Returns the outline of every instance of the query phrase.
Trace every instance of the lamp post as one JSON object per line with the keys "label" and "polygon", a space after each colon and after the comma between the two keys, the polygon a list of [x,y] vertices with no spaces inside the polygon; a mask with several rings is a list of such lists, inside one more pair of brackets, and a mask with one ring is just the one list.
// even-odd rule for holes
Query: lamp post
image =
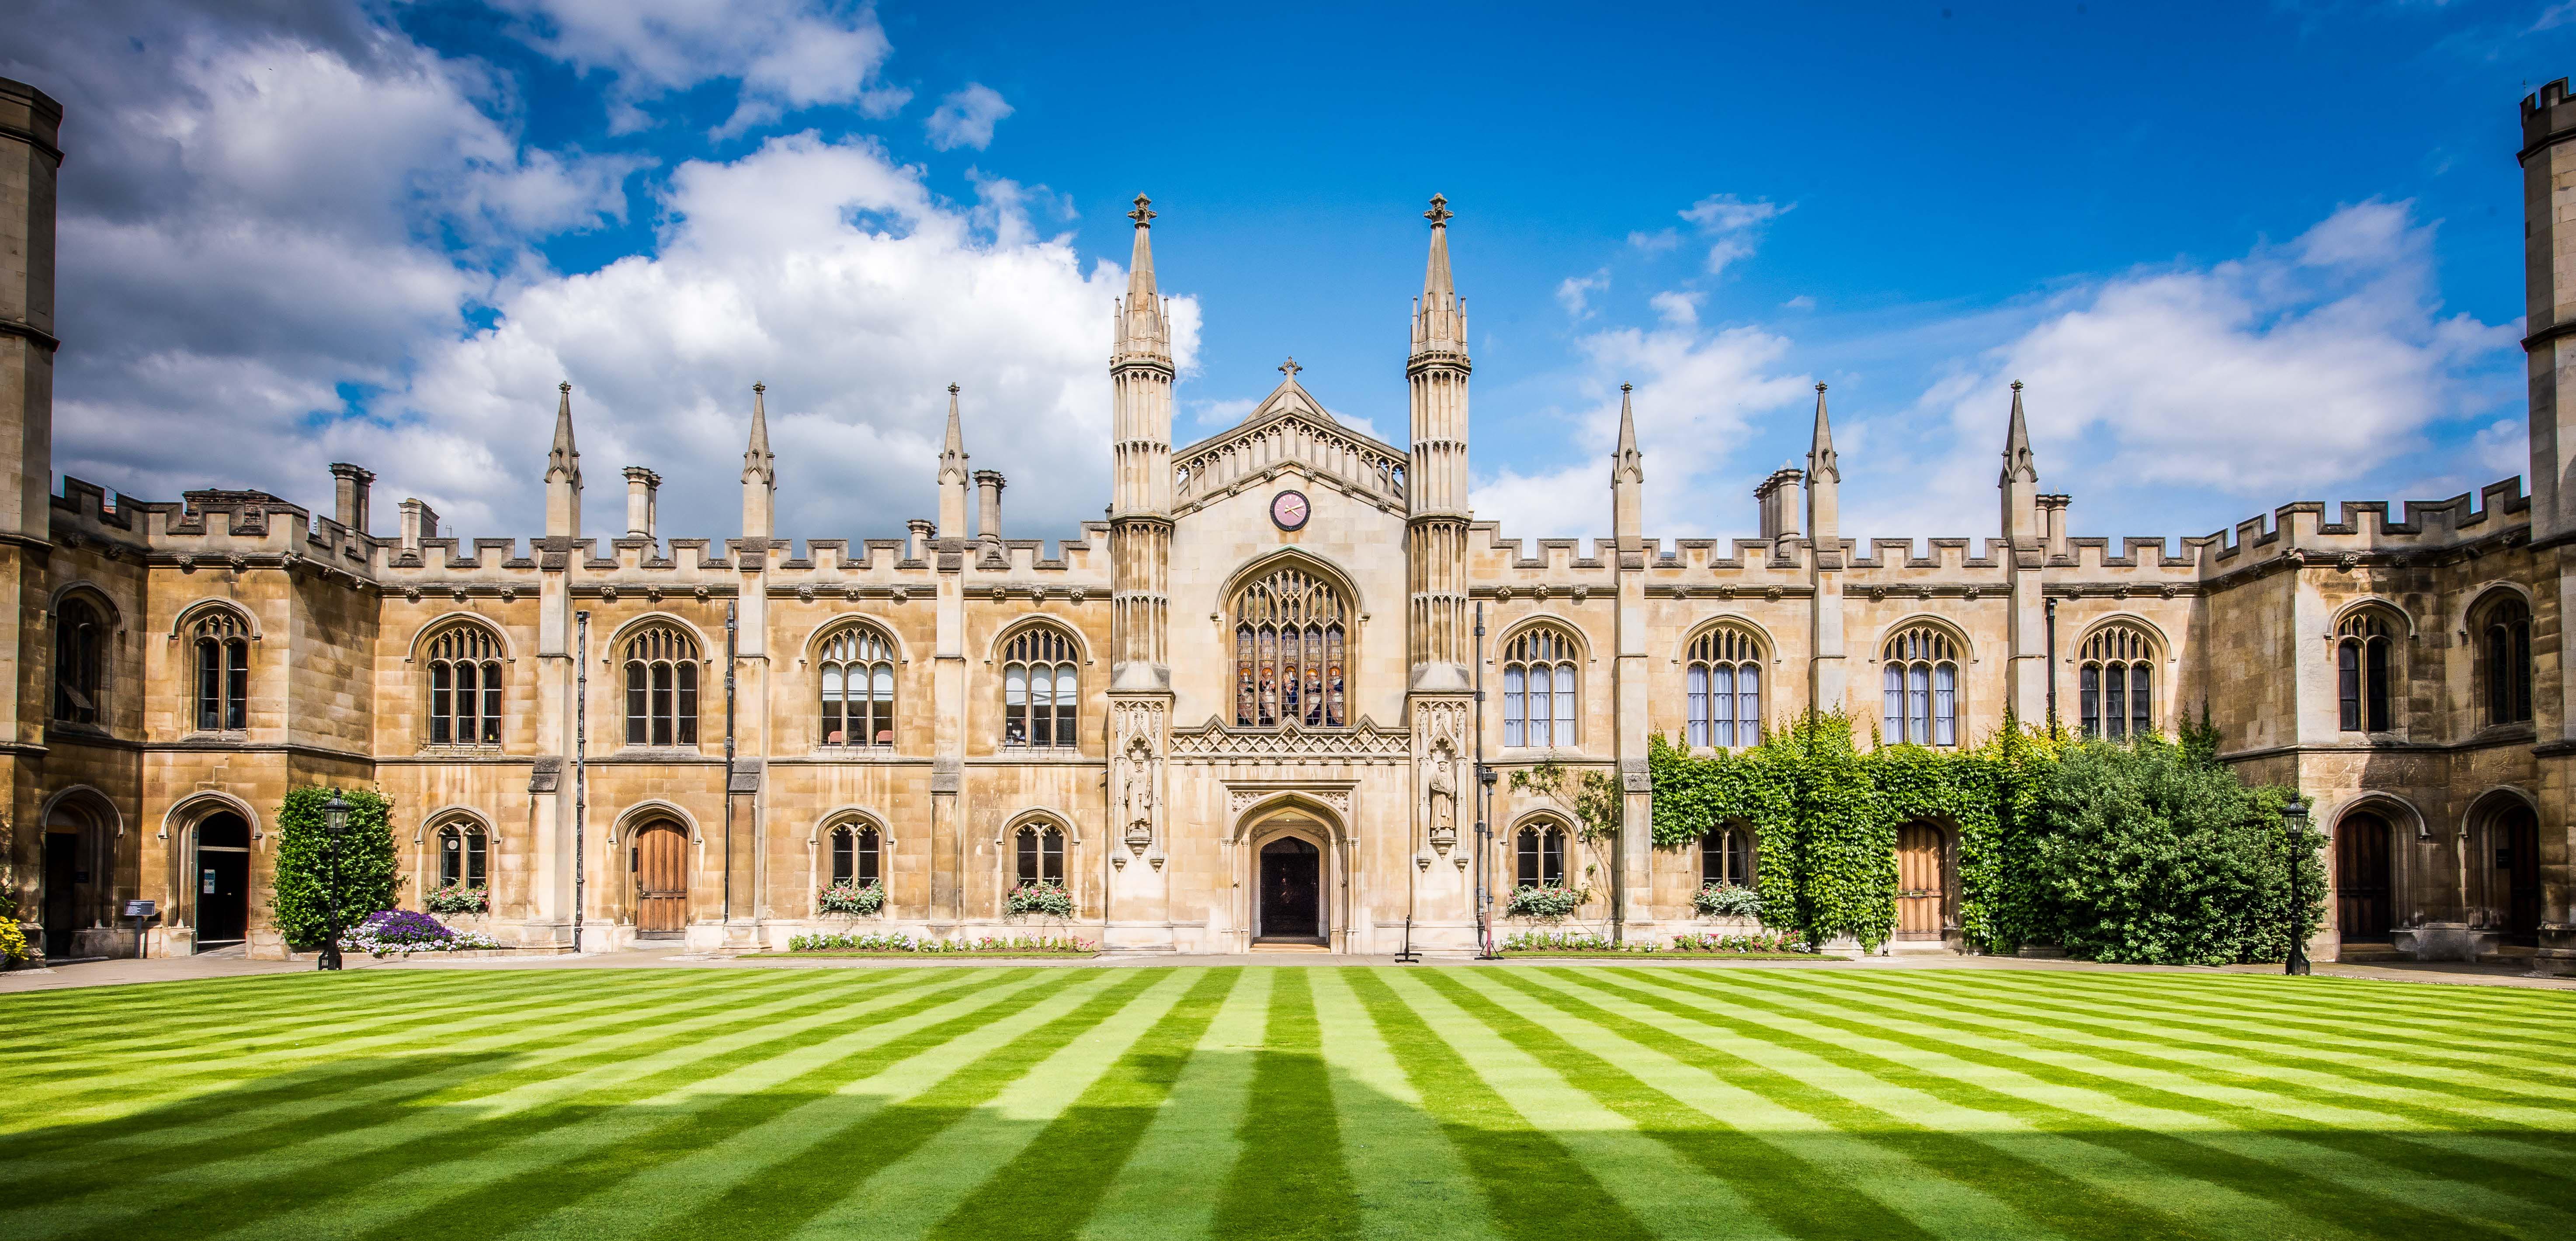
{"label": "lamp post", "polygon": [[328,875],[323,888],[323,898],[327,935],[317,961],[317,971],[337,971],[343,968],[338,938],[344,930],[337,904],[336,890],[339,879],[338,851],[347,830],[351,806],[338,790],[334,790],[330,799],[324,806],[324,853]]}
{"label": "lamp post", "polygon": [[2284,969],[2287,976],[2305,976],[2313,972],[2305,950],[2306,931],[2304,925],[2305,906],[2301,879],[2304,868],[2305,833],[2310,815],[2304,801],[2294,800],[2281,810],[2287,845],[2285,851],[2289,865],[2289,919],[2290,941]]}

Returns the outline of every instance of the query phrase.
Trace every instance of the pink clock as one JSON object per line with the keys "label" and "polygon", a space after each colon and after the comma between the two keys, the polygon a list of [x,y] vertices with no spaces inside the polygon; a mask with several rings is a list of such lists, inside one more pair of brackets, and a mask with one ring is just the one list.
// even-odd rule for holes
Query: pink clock
{"label": "pink clock", "polygon": [[1299,491],[1287,490],[1275,495],[1269,511],[1275,524],[1285,531],[1294,531],[1304,527],[1311,515],[1311,507],[1307,497]]}

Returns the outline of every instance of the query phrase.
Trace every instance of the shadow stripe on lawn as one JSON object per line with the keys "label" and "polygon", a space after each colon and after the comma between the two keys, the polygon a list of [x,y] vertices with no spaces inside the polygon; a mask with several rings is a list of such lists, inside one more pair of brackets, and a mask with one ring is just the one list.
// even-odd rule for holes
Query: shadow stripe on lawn
{"label": "shadow stripe on lawn", "polygon": [[[2260,1159],[2171,1134],[2131,1126],[1795,1032],[1732,1018],[1702,1006],[1596,979],[1588,984],[1687,1020],[1819,1059],[1966,1109],[2015,1117],[2037,1130],[2072,1137],[2163,1166],[2183,1175],[2229,1188],[2362,1235],[2384,1235],[2390,1227],[2410,1235],[2505,1236],[2480,1223],[2433,1211],[2316,1176],[2281,1161]],[[1793,1017],[1976,1063],[1963,1049],[1936,1039],[1900,1037],[1867,1023],[1820,1020],[1800,1012]],[[1652,986],[1739,1003],[1749,1002],[1743,993],[1693,985],[1672,971],[1651,972],[1624,968],[1609,972]],[[2062,1071],[2033,1072],[2014,1068],[2037,1080],[2063,1086]]]}
{"label": "shadow stripe on lawn", "polygon": [[[498,1114],[460,1114],[443,1108],[419,1108],[336,1136],[357,1138],[339,1143],[294,1142],[269,1153],[250,1180],[214,1179],[185,1168],[128,1189],[117,1202],[124,1214],[185,1210],[192,1235],[207,1235],[251,1223],[262,1224],[345,1197],[364,1195],[380,1182],[421,1168],[513,1148],[540,1148],[561,1130],[615,1111],[617,1105],[649,1099],[770,1058],[774,1046],[799,1042],[820,1030],[861,1030],[977,994],[972,987],[917,997],[898,1006],[691,1054],[622,1079],[609,1075],[599,1089],[578,1086]],[[836,991],[789,1009],[743,1016],[723,1025],[627,1044],[612,1044],[570,1063],[613,1072],[644,1057],[689,1051],[724,1037],[773,1029],[780,1023],[845,1006]],[[541,1068],[493,1075],[502,1089],[547,1085],[588,1072],[560,1073]],[[104,1241],[129,1234],[121,1222],[92,1224],[84,1235]],[[135,1204],[136,1190],[169,1190],[157,1201]],[[394,1140],[402,1143],[396,1160],[378,1148]]]}
{"label": "shadow stripe on lawn", "polygon": [[1077,1236],[1155,1118],[1200,1040],[1239,978],[1240,967],[1210,970],[1067,1108],[1038,1132],[1022,1152],[996,1171],[929,1233],[932,1238],[1055,1238]]}
{"label": "shadow stripe on lawn", "polygon": [[[2576,1152],[2576,1135],[2523,1121],[2489,1117],[2473,1108],[2452,1108],[2429,1102],[2387,1098],[2322,1083],[2289,1080],[2141,1049],[2055,1038],[2012,1023],[2008,1001],[1955,993],[1927,997],[1858,980],[1843,980],[1857,991],[1912,1010],[1933,1007],[1938,1012],[1911,1016],[1914,1022],[1981,1030],[2006,1041],[2086,1055],[2102,1061],[2152,1069],[2210,1084],[2347,1109],[2402,1116],[2426,1126],[2428,1136],[2446,1132],[2470,1133],[2503,1141],[2527,1140],[2559,1153]],[[2124,1043],[2184,1051],[2416,1093],[2522,1106],[2565,1115],[2576,1108],[2576,1100],[2554,1100],[2375,1069],[2375,1058],[2356,1063],[2279,1051],[2265,1046],[2158,1037],[2155,1033],[2124,1028],[2115,1016],[2096,1012],[2091,1019],[2067,1015],[2050,1020],[2047,1029],[2090,1033]],[[1992,1015],[1985,1021],[1961,1016],[1965,1011]],[[2051,1004],[2050,1012],[2085,1012]]]}
{"label": "shadow stripe on lawn", "polygon": [[[2503,1005],[2492,1011],[2461,1012],[2444,1003],[2467,988],[2429,984],[2380,984],[2322,979],[2234,981],[2227,975],[2191,976],[2049,974],[2049,982],[2039,982],[2034,971],[1940,971],[1975,976],[1980,984],[2033,995],[2081,996],[2140,1009],[2206,1015],[2215,1008],[2270,1029],[2304,1029],[2314,1033],[2347,1033],[2374,1041],[2393,1041],[2385,1034],[2391,1024],[2440,1031],[2460,1039],[2516,1038],[2516,1046],[2533,1042],[2560,1050],[2576,1050],[2576,1042],[2559,1023],[2576,1017],[2576,1011],[2555,1017],[2532,1009],[2550,1007],[2536,1000]],[[2426,993],[2418,1004],[2378,1003],[2357,997],[2356,992],[2392,985]],[[1935,986],[1973,986],[1963,977],[1934,981]],[[2522,991],[2516,995],[2553,996],[2551,991]]]}
{"label": "shadow stripe on lawn", "polygon": [[1324,1062],[1310,970],[1301,966],[1273,969],[1265,1030],[1237,1134],[1239,1147],[1215,1212],[1212,1234],[1217,1237],[1338,1238],[1358,1235],[1360,1204],[1346,1162],[1329,1074]]}
{"label": "shadow stripe on lawn", "polygon": [[[2480,1188],[2563,1212],[2570,1190],[2556,1174],[2518,1163],[2493,1159],[2440,1144],[2433,1133],[2414,1135],[2378,1129],[2357,1131],[2337,1123],[2238,1101],[2208,1098],[2097,1069],[2057,1064],[1990,1047],[1975,1047],[1941,1036],[1942,1022],[1893,1007],[1853,1003],[1846,994],[1762,978],[1742,985],[1784,995],[1787,999],[1760,1007],[1775,1013],[1928,1050],[1938,1050],[1965,1061],[2090,1090],[2134,1105],[2205,1117],[2251,1136],[2303,1142],[2403,1172]],[[2021,1047],[2048,1049],[2101,1064],[2166,1071],[2156,1057],[2028,1032],[2001,1040]],[[2263,1084],[2231,1087],[2284,1099],[2304,1099],[2308,1092],[2271,1079],[2252,1078]],[[2551,1136],[2544,1133],[2482,1133],[2504,1141]],[[1865,1015],[1838,1018],[1826,1016],[1817,1004]],[[2323,1103],[2346,1111],[2385,1112],[2390,1109]],[[2532,1145],[2563,1150],[2570,1145],[2562,1139]]]}
{"label": "shadow stripe on lawn", "polygon": [[[183,1142],[197,1142],[201,1132],[270,1109],[285,1109],[353,1087],[365,1090],[440,1071],[457,1056],[458,1047],[441,1047],[435,1056],[414,1053],[410,1044],[400,1059],[345,1057],[282,1065],[283,1071],[259,1079],[255,1085],[209,1093],[160,1089],[125,1101],[133,1111],[88,1121],[69,1120],[13,1137],[0,1161],[0,1168],[66,1152],[121,1144],[144,1143],[178,1132]],[[685,1013],[718,1013],[736,1010],[746,1004],[800,998],[794,988],[763,987],[704,997],[706,1002],[681,1010]],[[633,1016],[612,1012],[592,1014],[609,1028],[657,1024],[652,1013]],[[501,1029],[502,1034],[551,1023],[552,1017],[540,1014]],[[493,1041],[479,1036],[459,1042],[468,1045]],[[510,1050],[502,1040],[495,1050]],[[572,1029],[600,1028],[587,1024]]]}
{"label": "shadow stripe on lawn", "polygon": [[1561,1145],[1531,1124],[1486,1083],[1372,968],[1360,968],[1345,976],[1417,1091],[1484,1192],[1493,1226],[1502,1235],[1560,1241],[1566,1220],[1581,1220],[1586,1241],[1614,1238],[1648,1238],[1653,1235]]}
{"label": "shadow stripe on lawn", "polygon": [[[2072,1238],[2205,1237],[2214,1235],[2182,1219],[2118,1198],[2081,1178],[1974,1138],[1947,1133],[1794,1078],[1783,1071],[1607,1010],[1517,971],[1497,971],[1496,980],[1558,1010],[1818,1121],[1854,1141],[1879,1146],[1912,1162],[1925,1172],[1981,1192],[2046,1228]],[[1923,1231],[1882,1203],[1850,1197],[1832,1172],[1814,1168],[1785,1183],[1763,1184],[1782,1158],[1812,1169],[1794,1153],[1740,1134],[1724,1147],[1705,1143],[1693,1158],[1744,1158],[1733,1174],[1749,1182],[1741,1191],[1784,1230],[1809,1235],[1872,1236],[1923,1235]],[[1630,1078],[1636,1090],[1650,1091],[1695,1128],[1709,1128],[1724,1123]],[[1829,1217],[1819,1211],[1856,1202],[1868,1209]],[[1629,1076],[1602,1061],[1592,1074]],[[1601,1060],[1556,1036],[1570,1054]],[[1506,1017],[1512,1016],[1487,1000],[1487,1008]],[[1770,1157],[1744,1156],[1746,1146]],[[1893,1216],[1893,1225],[1868,1216]]]}
{"label": "shadow stripe on lawn", "polygon": [[[1102,974],[1128,973],[1068,1012],[1025,1032],[959,1068],[912,1098],[890,1103],[814,1139],[802,1149],[758,1171],[711,1202],[655,1226],[638,1241],[713,1241],[720,1238],[773,1238],[785,1236],[842,1200],[876,1173],[903,1158],[986,1103],[1058,1051],[1117,1014],[1174,971],[1151,967],[1124,971],[1060,970],[1071,981],[1099,982]],[[966,1031],[932,1027],[901,1040],[902,1054],[873,1057],[865,1072],[851,1074],[846,1081],[858,1081],[902,1059],[947,1042]],[[387,1232],[384,1241],[411,1241],[420,1233]]]}

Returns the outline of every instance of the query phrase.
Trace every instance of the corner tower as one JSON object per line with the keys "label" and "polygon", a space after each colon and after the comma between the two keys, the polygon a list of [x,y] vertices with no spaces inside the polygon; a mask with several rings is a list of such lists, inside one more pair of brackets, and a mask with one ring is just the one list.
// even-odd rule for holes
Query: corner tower
{"label": "corner tower", "polygon": [[1465,545],[1468,520],[1469,361],[1466,317],[1452,277],[1446,227],[1453,215],[1442,196],[1434,194],[1425,215],[1432,225],[1424,290],[1414,309],[1408,370],[1410,394],[1410,458],[1407,471],[1409,576],[1408,650],[1412,691],[1459,694],[1471,690]]}
{"label": "corner tower", "polygon": [[1172,532],[1171,425],[1174,374],[1167,310],[1157,291],[1150,236],[1153,213],[1148,197],[1139,194],[1129,215],[1134,224],[1129,285],[1126,296],[1116,304],[1111,374],[1113,385],[1113,492],[1111,508],[1113,691],[1169,692],[1170,676],[1166,646],[1168,615],[1168,569]]}

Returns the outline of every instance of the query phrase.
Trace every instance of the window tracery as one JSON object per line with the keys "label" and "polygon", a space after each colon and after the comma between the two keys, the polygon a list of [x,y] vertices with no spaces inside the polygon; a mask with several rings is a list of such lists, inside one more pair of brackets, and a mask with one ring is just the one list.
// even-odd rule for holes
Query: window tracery
{"label": "window tracery", "polygon": [[1901,742],[1934,746],[1957,745],[1957,699],[1959,658],[1958,645],[1948,632],[1934,625],[1920,624],[1903,629],[1889,639],[1883,650],[1883,739],[1890,744]]}
{"label": "window tracery", "polygon": [[1505,648],[1502,667],[1504,746],[1569,747],[1577,744],[1578,690],[1577,646],[1571,635],[1553,626],[1539,626],[1516,635]]}
{"label": "window tracery", "polygon": [[1754,634],[1733,626],[1722,626],[1700,634],[1690,645],[1687,662],[1688,744],[1723,748],[1758,745],[1764,717],[1762,703],[1763,650]]}
{"label": "window tracery", "polygon": [[500,640],[488,629],[472,623],[452,626],[434,637],[428,648],[429,704],[428,744],[435,745],[499,745],[504,693]]}
{"label": "window tracery", "polygon": [[1070,748],[1077,746],[1079,687],[1075,643],[1060,629],[1043,626],[1027,629],[1012,637],[1004,651],[1004,706],[1003,745],[1015,747]]}
{"label": "window tracery", "polygon": [[196,662],[196,728],[200,731],[241,731],[246,729],[248,682],[248,633],[239,615],[227,608],[217,607],[208,610],[192,627]]}
{"label": "window tracery", "polygon": [[2118,740],[2153,732],[2152,713],[2154,644],[2147,634],[2133,625],[2113,623],[2088,636],[2079,653],[2079,719],[2083,735]]}
{"label": "window tracery", "polygon": [[1235,725],[1239,727],[1275,727],[1287,721],[1310,727],[1341,727],[1347,723],[1344,675],[1347,642],[1345,601],[1329,582],[1307,570],[1291,566],[1277,569],[1241,589],[1234,602],[1236,661]]}
{"label": "window tracery", "polygon": [[625,653],[628,746],[694,746],[698,744],[699,659],[694,639],[672,626],[656,625],[641,631],[628,640]]}
{"label": "window tracery", "polygon": [[2387,619],[2374,608],[2355,612],[2339,626],[2336,648],[2340,729],[2349,732],[2386,732],[2393,726],[2391,679],[2392,645]]}
{"label": "window tracery", "polygon": [[831,635],[822,645],[818,661],[820,692],[819,743],[828,746],[893,746],[896,675],[894,646],[883,634],[869,627],[853,626]]}

